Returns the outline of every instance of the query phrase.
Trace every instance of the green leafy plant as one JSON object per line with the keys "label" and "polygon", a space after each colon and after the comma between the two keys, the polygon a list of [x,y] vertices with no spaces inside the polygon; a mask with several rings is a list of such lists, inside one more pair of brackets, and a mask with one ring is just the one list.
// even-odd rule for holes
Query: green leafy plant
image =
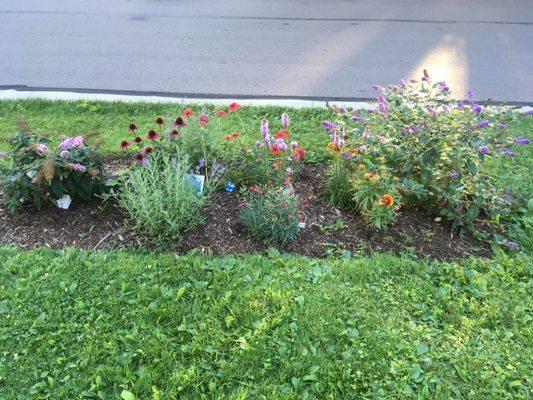
{"label": "green leafy plant", "polygon": [[298,200],[291,188],[282,187],[272,189],[262,190],[256,188],[248,194],[248,198],[244,206],[240,212],[240,218],[245,228],[253,237],[262,241],[268,244],[275,244],[284,245],[295,238],[298,233],[299,218],[298,205]]}
{"label": "green leafy plant", "polygon": [[43,203],[56,201],[66,195],[70,196],[72,200],[88,202],[93,196],[104,194],[106,189],[104,168],[99,155],[96,150],[86,144],[86,140],[95,133],[68,138],[63,137],[57,149],[49,148],[49,142],[45,137],[32,133],[26,121],[22,120],[20,124],[20,130],[11,140],[11,150],[10,154],[11,162],[7,167],[0,182],[4,195],[4,201],[7,208],[13,211],[27,203],[32,203],[38,210]]}
{"label": "green leafy plant", "polygon": [[147,235],[156,242],[163,242],[171,240],[181,240],[182,232],[198,225],[203,221],[202,208],[205,202],[205,198],[193,184],[189,171],[190,167],[186,157],[172,157],[167,154],[155,154],[143,165],[135,166],[133,170],[123,176],[116,197],[119,205],[127,214],[132,227],[136,230]]}

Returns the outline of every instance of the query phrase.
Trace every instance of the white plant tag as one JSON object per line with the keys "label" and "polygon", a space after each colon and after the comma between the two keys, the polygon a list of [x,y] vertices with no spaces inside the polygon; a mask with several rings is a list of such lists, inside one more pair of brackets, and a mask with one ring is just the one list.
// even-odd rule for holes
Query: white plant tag
{"label": "white plant tag", "polygon": [[205,176],[201,175],[195,175],[191,174],[189,176],[191,183],[196,190],[196,194],[197,196],[201,196],[203,192],[205,179]]}
{"label": "white plant tag", "polygon": [[59,199],[58,199],[56,203],[59,208],[64,209],[68,209],[72,201],[70,196],[68,195],[64,195],[64,196]]}

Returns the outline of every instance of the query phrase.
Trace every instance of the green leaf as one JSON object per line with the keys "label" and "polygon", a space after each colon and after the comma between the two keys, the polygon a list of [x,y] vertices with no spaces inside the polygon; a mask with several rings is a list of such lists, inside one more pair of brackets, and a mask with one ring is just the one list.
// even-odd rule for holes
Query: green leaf
{"label": "green leaf", "polygon": [[120,397],[124,400],[134,400],[136,399],[134,395],[130,392],[126,390],[123,390]]}

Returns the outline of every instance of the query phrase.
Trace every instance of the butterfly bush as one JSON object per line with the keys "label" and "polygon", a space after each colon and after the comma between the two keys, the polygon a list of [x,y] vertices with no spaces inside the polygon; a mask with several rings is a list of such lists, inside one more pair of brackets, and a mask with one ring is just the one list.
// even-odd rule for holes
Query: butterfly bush
{"label": "butterfly bush", "polygon": [[72,200],[88,202],[93,196],[103,194],[106,190],[104,169],[99,155],[96,150],[86,144],[86,139],[94,133],[63,139],[59,146],[55,147],[50,146],[47,139],[32,132],[24,119],[20,124],[20,131],[10,140],[11,150],[6,156],[11,158],[11,162],[0,181],[0,185],[4,193],[4,203],[9,210],[13,211],[28,203],[32,203],[38,210],[45,202],[53,202],[66,195],[70,196]]}
{"label": "butterfly bush", "polygon": [[[412,204],[453,222],[453,227],[470,228],[478,216],[497,215],[505,205],[501,194],[489,183],[494,177],[487,176],[481,167],[487,160],[498,158],[512,159],[517,156],[516,150],[517,146],[529,144],[525,137],[509,138],[506,134],[507,125],[515,116],[511,110],[485,107],[477,103],[474,94],[469,91],[465,102],[451,100],[449,86],[444,82],[432,82],[426,71],[421,80],[400,81],[398,85],[390,85],[388,89],[378,86],[373,87],[378,93],[376,106],[366,111],[343,112],[339,109],[334,108],[332,121],[324,121],[323,126],[330,136],[328,147],[335,158],[327,173],[327,189],[332,202],[358,210],[377,226],[381,227],[392,221],[401,204]],[[381,200],[385,195],[395,200],[391,202]],[[365,179],[364,174],[373,174],[372,179]]]}

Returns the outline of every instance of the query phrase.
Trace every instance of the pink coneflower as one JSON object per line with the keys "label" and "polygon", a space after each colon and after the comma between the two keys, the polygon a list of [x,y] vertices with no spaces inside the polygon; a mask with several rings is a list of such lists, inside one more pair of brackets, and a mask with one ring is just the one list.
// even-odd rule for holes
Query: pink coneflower
{"label": "pink coneflower", "polygon": [[131,146],[132,143],[128,141],[124,140],[120,142],[120,149],[123,150],[124,150]]}
{"label": "pink coneflower", "polygon": [[173,123],[174,126],[183,127],[187,126],[186,125],[185,121],[180,117],[178,117]]}
{"label": "pink coneflower", "polygon": [[221,118],[225,118],[227,115],[226,111],[222,110],[218,110],[216,113],[217,116]]}
{"label": "pink coneflower", "polygon": [[228,110],[229,113],[232,113],[236,111],[242,107],[238,104],[239,103],[234,102],[229,105]]}
{"label": "pink coneflower", "polygon": [[198,124],[202,126],[204,126],[208,125],[209,121],[209,118],[205,115],[201,115],[198,119]]}
{"label": "pink coneflower", "polygon": [[146,165],[148,161],[148,158],[146,157],[141,153],[137,153],[135,156],[135,162],[140,165]]}
{"label": "pink coneflower", "polygon": [[147,155],[153,152],[153,148],[151,147],[147,147],[143,149],[144,154]]}
{"label": "pink coneflower", "polygon": [[142,142],[142,138],[140,136],[136,136],[134,139],[135,144],[136,143],[140,143]]}
{"label": "pink coneflower", "polygon": [[286,177],[284,182],[286,186],[292,185],[292,179],[290,177]]}
{"label": "pink coneflower", "polygon": [[179,135],[179,131],[177,130],[172,130],[171,133],[171,135],[177,137]]}
{"label": "pink coneflower", "polygon": [[194,111],[192,109],[188,108],[182,112],[182,117],[185,118],[189,118],[193,116],[194,116]]}
{"label": "pink coneflower", "polygon": [[156,124],[159,125],[163,125],[164,123],[163,119],[161,117],[157,117],[155,121]]}
{"label": "pink coneflower", "polygon": [[129,129],[127,129],[131,132],[133,132],[138,129],[135,123],[131,123],[129,126]]}
{"label": "pink coneflower", "polygon": [[147,134],[147,140],[157,140],[159,136],[159,134],[154,130],[150,130]]}

